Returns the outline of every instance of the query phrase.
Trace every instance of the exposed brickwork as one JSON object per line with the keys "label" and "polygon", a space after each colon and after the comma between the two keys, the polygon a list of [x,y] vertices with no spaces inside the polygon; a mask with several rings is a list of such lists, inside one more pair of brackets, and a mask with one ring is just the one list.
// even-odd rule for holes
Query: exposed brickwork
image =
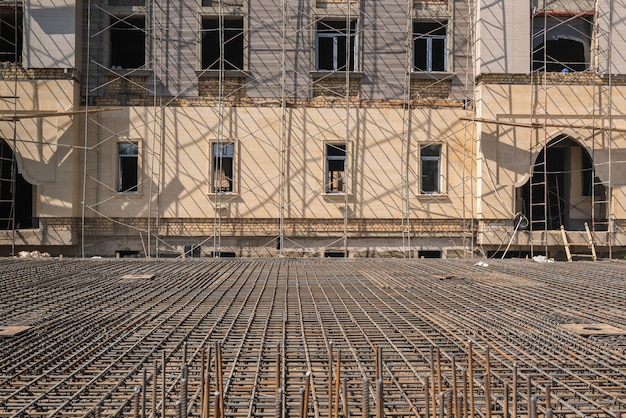
{"label": "exposed brickwork", "polygon": [[[225,77],[223,85],[224,85],[223,94],[224,98],[229,101],[240,101],[246,98],[246,79],[243,77]],[[216,77],[200,77],[198,81],[198,88],[199,96],[202,97],[212,98],[218,100],[220,93],[220,80]]]}
{"label": "exposed brickwork", "polygon": [[[310,99],[286,99],[286,107],[295,108],[309,107],[314,108],[344,108],[346,103],[345,97],[337,96],[320,96]],[[143,96],[128,97],[124,95],[106,96],[93,97],[93,104],[97,106],[153,106],[154,100],[152,96]],[[168,106],[177,107],[204,107],[217,105],[217,99],[213,97],[162,97],[163,101],[168,103]],[[281,107],[280,99],[270,100],[263,98],[251,98],[247,97],[239,98],[230,96],[223,99],[226,106],[241,107]],[[350,101],[350,107],[367,108],[402,108],[406,106],[404,100],[363,100],[353,97]],[[434,107],[459,108],[464,106],[463,101],[452,99],[423,98],[411,100],[410,107]]]}
{"label": "exposed brickwork", "polygon": [[[214,218],[172,218],[156,220],[153,217],[150,221],[150,229],[163,236],[189,236],[212,235],[214,228]],[[85,232],[90,235],[94,234],[99,236],[114,235],[118,238],[124,236],[136,236],[139,230],[148,230],[148,218],[119,218],[111,219],[100,217],[86,219]],[[314,237],[335,236],[344,232],[344,219],[285,219],[285,234],[295,237]],[[279,234],[279,219],[264,219],[238,218],[236,219],[220,219],[222,236],[272,236]],[[403,227],[401,219],[351,219],[348,223],[348,234],[356,237],[401,236]],[[451,234],[459,235],[469,227],[461,220],[451,219],[413,219],[410,224],[412,233],[424,236],[447,236]],[[80,218],[41,218],[41,227],[48,231],[79,231],[82,227]]]}
{"label": "exposed brickwork", "polygon": [[129,95],[134,95],[147,96],[150,90],[148,88],[148,76],[113,76],[111,77],[107,77],[107,82],[106,86],[108,95],[120,95],[124,94]]}
{"label": "exposed brickwork", "polygon": [[452,89],[452,80],[448,79],[442,80],[418,79],[411,79],[411,99],[449,99]]}
{"label": "exposed brickwork", "polygon": [[54,68],[37,68],[25,69],[19,64],[17,65],[13,63],[0,63],[0,80],[26,80],[39,80],[62,79],[73,79],[76,72],[72,69]]}
{"label": "exposed brickwork", "polygon": [[[321,78],[313,79],[312,92],[312,96],[315,98],[332,96],[331,97],[346,97],[346,80],[342,77],[338,78],[326,77]],[[358,99],[360,96],[360,80],[356,78],[350,78],[349,83],[348,92],[351,98]]]}
{"label": "exposed brickwork", "polygon": [[[603,77],[593,73],[583,72],[572,72],[566,73],[554,72],[550,72],[546,74],[546,82],[551,85],[594,85],[609,84],[609,79],[607,76]],[[508,84],[527,85],[532,83],[539,84],[543,83],[543,73],[536,73],[532,74],[486,74],[480,75],[477,79],[477,83],[490,84]],[[626,77],[622,76],[612,76],[610,82],[614,85],[626,85]]]}

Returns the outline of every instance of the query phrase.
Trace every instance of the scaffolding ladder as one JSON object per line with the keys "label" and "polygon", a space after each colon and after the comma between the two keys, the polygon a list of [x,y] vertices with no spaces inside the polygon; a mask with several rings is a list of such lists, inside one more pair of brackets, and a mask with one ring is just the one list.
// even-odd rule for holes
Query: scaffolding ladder
{"label": "scaffolding ladder", "polygon": [[594,19],[594,34],[596,54],[594,69],[598,81],[594,93],[593,116],[595,129],[592,134],[592,158],[593,164],[591,197],[592,201],[591,220],[592,239],[596,245],[607,247],[609,258],[612,258],[612,237],[613,233],[611,196],[612,196],[611,162],[612,140],[612,66],[611,62],[613,9],[612,0],[595,0],[594,9],[596,19]]}
{"label": "scaffolding ladder", "polygon": [[[543,7],[534,7],[531,23],[531,51],[533,51],[531,66],[531,82],[532,90],[530,119],[532,123],[537,123],[542,125],[534,130],[534,138],[531,138],[530,153],[529,208],[528,221],[529,219],[530,248],[531,256],[534,256],[535,247],[543,247],[544,255],[548,258],[548,243],[549,215],[548,207],[549,191],[547,169],[547,143],[548,139],[547,124],[548,105],[547,54],[547,33],[548,29],[546,1],[540,1]],[[534,44],[541,42],[538,56],[542,59],[536,60]],[[540,18],[543,22],[541,29],[535,32],[534,25]],[[533,159],[537,150],[543,158]]]}

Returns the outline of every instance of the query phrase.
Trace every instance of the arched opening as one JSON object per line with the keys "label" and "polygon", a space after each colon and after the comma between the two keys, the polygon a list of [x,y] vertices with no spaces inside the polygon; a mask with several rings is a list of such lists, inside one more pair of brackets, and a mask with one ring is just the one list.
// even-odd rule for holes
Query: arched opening
{"label": "arched opening", "polygon": [[[12,229],[12,225],[13,213],[15,213],[15,229],[26,229],[34,227],[33,216],[33,186],[25,180],[23,176],[17,172],[17,165],[15,165],[16,174],[15,188],[12,187],[12,173],[14,162],[14,155],[12,149],[4,139],[0,139],[0,229],[4,230],[8,230]],[[13,204],[13,193],[14,197],[15,206]]]}
{"label": "arched opening", "polygon": [[561,135],[550,141],[544,150],[540,152],[532,166],[531,179],[517,190],[517,210],[523,213],[530,221],[533,229],[559,229],[562,224],[567,230],[584,230],[584,223],[592,224],[592,216],[596,218],[595,226],[605,224],[606,208],[597,203],[593,208],[594,202],[605,202],[606,188],[594,178],[593,162],[591,156],[584,147],[567,135]]}

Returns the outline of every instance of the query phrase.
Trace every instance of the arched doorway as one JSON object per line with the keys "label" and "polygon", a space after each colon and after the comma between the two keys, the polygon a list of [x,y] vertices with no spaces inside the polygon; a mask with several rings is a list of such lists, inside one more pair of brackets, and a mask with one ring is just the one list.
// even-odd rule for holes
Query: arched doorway
{"label": "arched doorway", "polygon": [[518,209],[531,221],[533,229],[559,229],[562,224],[568,230],[584,230],[584,223],[592,224],[592,215],[596,218],[595,225],[600,225],[606,222],[599,222],[606,217],[606,209],[597,203],[593,208],[594,202],[605,202],[605,187],[594,180],[593,161],[588,151],[572,138],[566,135],[560,135],[549,142],[544,150],[539,153],[532,167],[531,179],[517,190],[518,196]]}
{"label": "arched doorway", "polygon": [[[14,156],[13,151],[5,139],[0,139],[0,229],[4,230],[8,230],[12,229],[12,225],[13,213],[15,213],[15,229],[27,229],[33,227],[33,186],[25,180],[23,176],[17,172],[17,166],[15,165],[16,174],[15,183],[15,189],[12,185],[12,173],[14,162]],[[13,194],[15,194],[14,199],[15,205],[13,205]]]}

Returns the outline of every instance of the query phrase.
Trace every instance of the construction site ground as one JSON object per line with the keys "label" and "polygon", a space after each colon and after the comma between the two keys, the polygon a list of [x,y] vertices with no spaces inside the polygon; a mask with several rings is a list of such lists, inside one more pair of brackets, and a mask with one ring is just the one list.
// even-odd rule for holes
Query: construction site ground
{"label": "construction site ground", "polygon": [[176,259],[44,259],[30,260],[0,259],[0,417],[36,416],[229,417],[325,418],[374,417],[618,417],[626,405],[626,262],[618,261],[537,263],[530,260],[395,259]]}

